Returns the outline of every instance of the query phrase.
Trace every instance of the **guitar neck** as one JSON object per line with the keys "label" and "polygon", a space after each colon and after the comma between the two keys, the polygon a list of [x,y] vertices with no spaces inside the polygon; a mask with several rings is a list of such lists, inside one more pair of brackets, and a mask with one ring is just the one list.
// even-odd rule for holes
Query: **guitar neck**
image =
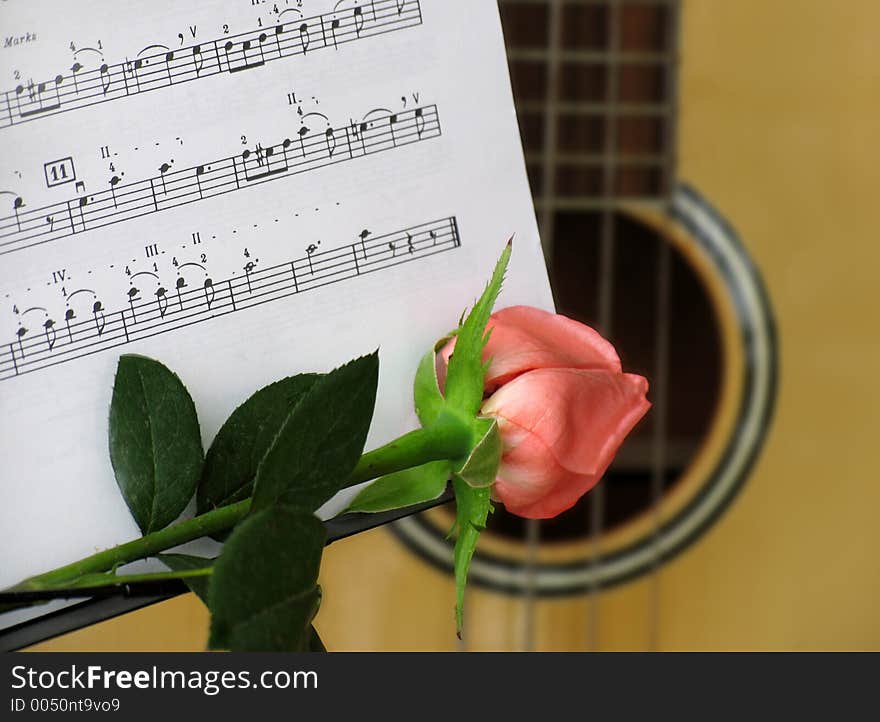
{"label": "guitar neck", "polygon": [[675,172],[676,102],[679,8],[677,0],[605,0],[562,3],[555,0],[501,0],[500,5],[507,43],[510,69],[532,189],[542,226],[552,227],[552,214],[616,208],[623,203],[665,204],[671,194]]}

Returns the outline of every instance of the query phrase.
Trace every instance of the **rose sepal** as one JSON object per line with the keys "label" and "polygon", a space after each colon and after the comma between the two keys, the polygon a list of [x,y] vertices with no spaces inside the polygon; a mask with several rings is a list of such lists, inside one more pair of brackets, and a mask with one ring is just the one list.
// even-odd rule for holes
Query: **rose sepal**
{"label": "rose sepal", "polygon": [[473,488],[485,488],[491,486],[497,477],[502,455],[502,442],[497,420],[493,418],[483,417],[476,417],[473,425],[475,442],[469,455],[459,469],[455,470],[455,474]]}
{"label": "rose sepal", "polygon": [[485,529],[489,513],[493,510],[491,499],[490,487],[476,488],[470,486],[460,478],[454,476],[453,485],[456,502],[456,520],[454,530],[456,537],[454,551],[454,569],[456,589],[456,599],[455,612],[457,635],[461,639],[463,622],[463,610],[468,570],[481,532]]}

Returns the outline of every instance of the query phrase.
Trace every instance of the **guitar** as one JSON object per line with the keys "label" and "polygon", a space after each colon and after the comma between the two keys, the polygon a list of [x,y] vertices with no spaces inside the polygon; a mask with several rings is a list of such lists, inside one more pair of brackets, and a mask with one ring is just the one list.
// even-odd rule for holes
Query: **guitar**
{"label": "guitar", "polygon": [[[852,2],[845,11],[823,0],[786,3],[710,0],[500,0],[511,70],[529,171],[558,310],[600,328],[618,347],[625,367],[650,378],[653,410],[626,443],[604,481],[574,509],[552,522],[528,523],[497,510],[472,566],[463,643],[455,640],[447,507],[336,544],[326,553],[321,582],[328,590],[317,624],[329,649],[536,649],[540,650],[877,648],[880,644],[878,548],[880,532],[873,518],[880,496],[872,474],[880,393],[859,370],[880,367],[880,350],[863,317],[880,251],[864,229],[871,223],[869,194],[880,179],[871,154],[877,105],[873,28],[880,17],[876,3]],[[198,649],[204,646],[208,615],[189,596],[40,645],[42,649]]]}
{"label": "guitar", "polygon": [[[619,615],[633,601],[611,602],[641,590],[642,640],[622,645],[657,649],[662,641],[662,567],[693,544],[719,519],[743,486],[768,432],[776,392],[777,347],[772,309],[763,283],[733,225],[695,188],[678,181],[676,170],[680,6],[677,2],[501,3],[510,67],[532,187],[558,310],[600,329],[618,347],[625,367],[652,379],[653,411],[627,442],[601,485],[555,521],[524,522],[500,510],[491,520],[471,567],[465,649],[603,649]],[[453,521],[448,507],[395,523],[392,533],[413,555],[447,576],[452,571],[451,542],[444,538]],[[380,561],[384,580],[391,555],[385,550],[352,550],[359,560],[341,566],[340,575],[357,566],[370,567],[365,554]],[[394,633],[397,645],[418,645],[415,627]],[[411,601],[413,597],[394,585],[379,593],[386,607],[394,596]],[[420,592],[418,599],[443,599],[442,590]],[[426,589],[432,579],[400,579]],[[427,646],[450,647],[437,636]],[[429,614],[420,611],[415,619],[420,627]]]}

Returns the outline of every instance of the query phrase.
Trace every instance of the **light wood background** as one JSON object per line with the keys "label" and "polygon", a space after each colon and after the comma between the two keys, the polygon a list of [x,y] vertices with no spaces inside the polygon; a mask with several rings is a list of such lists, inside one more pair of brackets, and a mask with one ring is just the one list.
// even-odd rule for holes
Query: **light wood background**
{"label": "light wood background", "polygon": [[[878,189],[880,185],[880,40],[880,4],[874,0],[684,0],[680,176],[697,186],[733,223],[749,247],[768,285],[778,321],[782,359],[777,411],[770,438],[746,488],[713,530],[661,572],[659,579],[659,649],[880,649],[880,472],[880,384],[873,378],[880,368]],[[324,561],[325,603],[316,624],[330,649],[455,649],[451,581],[408,556],[386,532],[378,531],[331,547]],[[39,649],[200,649],[206,640],[207,614],[189,596],[55,640]],[[604,593],[600,601],[599,648],[638,649],[649,647],[650,584],[637,581]],[[476,617],[483,603],[493,608],[475,646],[500,648],[520,621],[517,601],[479,595],[469,610]],[[586,634],[586,602],[579,623],[543,635],[545,648],[579,648]],[[572,605],[569,599],[544,606],[539,624],[549,629],[555,605]]]}

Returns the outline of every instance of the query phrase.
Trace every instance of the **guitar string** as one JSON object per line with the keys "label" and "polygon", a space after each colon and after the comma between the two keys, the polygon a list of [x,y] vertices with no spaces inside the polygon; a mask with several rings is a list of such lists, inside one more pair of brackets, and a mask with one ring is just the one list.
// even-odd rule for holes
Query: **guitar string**
{"label": "guitar string", "polygon": [[[562,19],[563,5],[561,0],[549,0],[548,9],[547,43],[548,53],[545,65],[545,81],[544,122],[542,142],[544,158],[542,170],[542,195],[544,199],[553,199],[555,195],[557,166],[559,100],[560,50],[562,38]],[[540,520],[528,519],[526,523],[526,552],[524,562],[524,579],[522,649],[528,651],[536,651],[537,582],[541,537],[541,524]],[[555,229],[555,211],[552,202],[544,204],[540,216],[542,237],[544,241],[544,254],[548,262],[548,271],[552,274],[552,265]]]}
{"label": "guitar string", "polygon": [[[661,550],[660,546],[661,504],[665,492],[668,457],[669,432],[668,421],[670,326],[671,322],[672,254],[668,242],[660,238],[658,252],[656,310],[654,376],[652,380],[653,397],[652,480],[651,486],[652,508],[652,565],[650,579],[649,634],[649,650],[659,651],[662,642],[660,634],[662,605],[661,588]],[[672,203],[677,162],[677,129],[678,61],[680,49],[680,2],[675,0],[669,4],[664,37],[666,50],[675,60],[667,66],[663,90],[672,111],[666,118],[663,136],[666,164],[664,168],[664,188],[667,204]]]}
{"label": "guitar string", "polygon": [[[557,54],[564,62],[591,63],[608,63],[612,59],[618,64],[663,66],[665,79],[673,81],[677,54],[667,49],[662,52],[635,52],[622,50],[619,40],[615,43],[609,42],[607,51],[588,51],[566,47],[560,52],[558,43],[548,42],[545,48],[508,47],[508,59],[515,62],[520,60],[549,61],[552,55]],[[606,216],[620,209],[620,203],[613,194],[597,198],[588,196],[560,199],[547,192],[548,186],[554,186],[555,173],[548,173],[546,166],[547,157],[545,153],[529,155],[529,161],[540,163],[544,172],[542,193],[536,201],[548,263],[552,263],[552,254],[548,251],[552,248],[553,236],[544,230],[547,225],[552,225],[555,219],[554,211],[566,209],[600,211]],[[670,156],[674,156],[674,148],[667,142],[665,147],[673,149],[642,158],[625,155],[622,149],[614,149],[612,161],[616,168],[630,164],[657,165],[669,180],[666,185],[667,191],[671,191],[674,174],[668,167]],[[662,322],[664,314],[668,316],[668,309],[664,311],[660,299],[667,295],[671,280],[664,270],[664,261],[661,255],[658,259],[658,287],[657,291],[658,307],[657,323],[659,336],[668,335],[668,324]],[[675,93],[667,92],[665,101],[656,107],[651,106],[651,113],[665,118],[664,131],[675,142],[674,125],[671,115],[674,111]],[[622,104],[615,98],[610,109],[603,103],[588,104],[587,110],[592,114],[603,112],[616,117],[623,113],[631,114],[637,110],[644,110],[643,106],[636,104]],[[602,154],[595,154],[582,158],[574,154],[554,153],[553,163],[562,159],[593,164],[606,158],[607,144]],[[660,361],[655,363],[657,384],[662,392],[666,387],[668,372],[663,371],[663,360],[668,354],[668,350],[655,349],[655,354]],[[636,202],[647,207],[667,210],[670,196],[668,192],[661,199],[627,197],[627,202]],[[673,23],[678,17],[679,0],[652,0],[651,4],[659,7],[670,6],[672,10],[667,16]],[[652,614],[651,634],[656,640],[659,615],[659,600],[654,600],[648,614]],[[598,609],[594,604],[591,608],[592,622],[587,628],[592,631],[587,637],[598,638]],[[544,115],[545,134],[547,126],[555,130],[555,117],[545,110]],[[541,106],[536,102],[519,102],[519,109],[536,110]],[[523,4],[532,0],[504,0],[506,4]],[[606,0],[607,5],[621,5],[627,0]],[[611,274],[603,273],[599,277],[608,284],[611,280]],[[599,527],[603,526],[604,506],[598,515]],[[556,109],[570,111],[569,105],[557,104]],[[546,0],[548,12],[552,12],[553,0]],[[665,244],[661,249],[661,254],[670,251]],[[654,406],[666,407],[662,399]],[[657,491],[652,491],[653,498],[658,499]],[[596,646],[591,638],[587,646]],[[677,48],[677,42],[669,46]],[[577,111],[585,110],[578,105]],[[654,483],[652,488],[656,489],[658,485]],[[663,431],[661,439],[667,435]],[[662,465],[665,474],[665,461]],[[597,601],[594,594],[592,602]],[[614,232],[612,225],[612,241]],[[665,455],[665,449],[660,452]]]}
{"label": "guitar string", "polygon": [[[618,55],[620,48],[620,8],[618,3],[608,3],[607,28],[609,55],[606,71],[606,91],[608,98],[607,110],[605,114],[603,146],[604,156],[602,180],[603,196],[610,204],[601,211],[599,241],[597,310],[598,328],[605,338],[610,338],[613,331],[613,320],[614,268],[617,225],[613,205],[615,194],[616,171],[618,96]],[[588,594],[587,648],[592,651],[600,649],[600,588],[598,571],[601,564],[601,539],[605,524],[605,480],[601,480],[591,492],[592,500],[589,523],[590,549],[590,562],[593,572],[593,577]]]}

